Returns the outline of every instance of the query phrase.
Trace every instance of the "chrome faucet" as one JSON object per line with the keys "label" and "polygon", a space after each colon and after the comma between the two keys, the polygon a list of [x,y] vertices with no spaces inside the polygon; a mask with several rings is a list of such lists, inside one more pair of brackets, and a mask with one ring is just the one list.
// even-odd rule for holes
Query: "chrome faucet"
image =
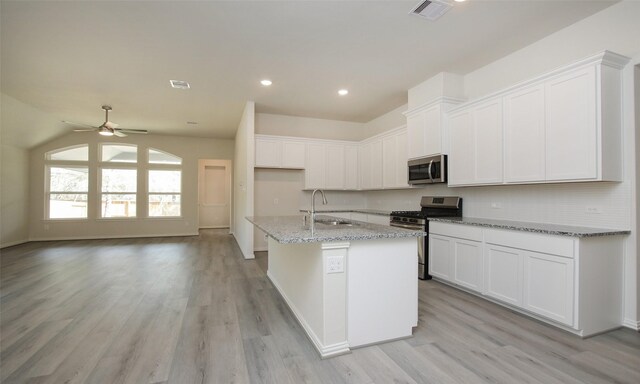
{"label": "chrome faucet", "polygon": [[315,225],[315,196],[316,192],[320,192],[322,196],[322,204],[324,205],[328,204],[328,202],[326,198],[323,190],[319,189],[315,189],[312,193],[311,200],[312,200],[310,218],[310,225],[312,236],[314,235]]}

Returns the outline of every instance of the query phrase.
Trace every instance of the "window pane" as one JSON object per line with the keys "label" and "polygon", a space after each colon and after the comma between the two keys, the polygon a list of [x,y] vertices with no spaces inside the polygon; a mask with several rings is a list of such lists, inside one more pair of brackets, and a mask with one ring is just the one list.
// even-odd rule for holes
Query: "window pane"
{"label": "window pane", "polygon": [[126,192],[135,193],[137,189],[137,170],[133,169],[102,169],[102,186],[101,188],[102,192]]}
{"label": "window pane", "polygon": [[53,219],[60,218],[87,218],[87,194],[50,194],[49,207],[49,218]]}
{"label": "window pane", "polygon": [[48,160],[54,160],[77,161],[88,161],[88,145],[79,146],[79,147],[63,149],[48,152],[44,157]]}
{"label": "window pane", "polygon": [[149,195],[149,216],[153,217],[157,217],[180,216],[180,201],[181,199],[179,194],[166,194],[164,195]]}
{"label": "window pane", "polygon": [[120,145],[102,144],[102,162],[113,162],[136,163],[137,161],[137,146],[129,145]]}
{"label": "window pane", "polygon": [[101,203],[102,207],[102,218],[127,217],[136,217],[136,194],[102,194],[102,199]]}
{"label": "window pane", "polygon": [[49,167],[49,179],[50,183],[49,188],[49,192],[88,192],[88,167]]}
{"label": "window pane", "polygon": [[149,163],[154,164],[182,164],[182,158],[157,150],[149,149]]}
{"label": "window pane", "polygon": [[181,171],[177,170],[149,170],[149,187],[148,189],[150,193],[180,193],[181,189]]}

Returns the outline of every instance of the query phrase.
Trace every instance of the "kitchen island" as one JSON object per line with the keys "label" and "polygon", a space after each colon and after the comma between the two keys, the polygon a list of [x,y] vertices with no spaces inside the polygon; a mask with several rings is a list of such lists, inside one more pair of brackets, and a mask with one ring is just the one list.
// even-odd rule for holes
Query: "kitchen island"
{"label": "kitchen island", "polygon": [[267,216],[246,218],[268,235],[268,277],[287,303],[321,356],[325,358],[349,352],[350,348],[378,343],[411,336],[418,319],[417,238],[425,236],[424,232],[322,216],[317,217],[314,233],[303,221],[303,216]]}

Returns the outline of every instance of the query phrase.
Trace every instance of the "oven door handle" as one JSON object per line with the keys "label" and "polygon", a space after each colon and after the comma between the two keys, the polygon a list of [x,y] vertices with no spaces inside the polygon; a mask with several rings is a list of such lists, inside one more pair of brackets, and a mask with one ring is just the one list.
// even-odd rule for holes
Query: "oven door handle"
{"label": "oven door handle", "polygon": [[432,183],[434,183],[434,178],[433,180],[432,171],[433,161],[432,159],[429,163],[428,171],[428,175],[431,182]]}
{"label": "oven door handle", "polygon": [[416,230],[422,230],[424,231],[422,226],[416,226],[393,223],[390,223],[390,226],[394,227],[398,227],[407,229]]}

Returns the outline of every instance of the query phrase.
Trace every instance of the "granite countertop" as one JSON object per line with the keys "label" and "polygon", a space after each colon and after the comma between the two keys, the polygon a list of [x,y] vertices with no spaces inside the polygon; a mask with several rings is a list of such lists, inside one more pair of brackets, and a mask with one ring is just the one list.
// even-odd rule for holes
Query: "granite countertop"
{"label": "granite countertop", "polygon": [[308,224],[303,227],[303,215],[298,216],[267,216],[245,217],[250,222],[280,243],[299,243],[344,241],[395,238],[420,237],[427,234],[422,231],[405,229],[362,222],[354,220],[346,220],[324,215],[318,215],[317,220],[343,220],[355,224],[351,226],[335,226],[316,222],[313,237]]}
{"label": "granite countertop", "polygon": [[[316,213],[333,213],[352,212],[377,215],[386,216],[390,216],[391,211],[380,210],[372,209],[324,209],[318,210],[317,208]],[[311,210],[300,209],[300,212],[306,212]]]}
{"label": "granite countertop", "polygon": [[429,221],[450,223],[479,226],[484,227],[499,229],[515,230],[571,237],[584,237],[607,236],[630,234],[630,230],[625,230],[605,229],[586,227],[562,225],[539,223],[526,222],[465,217],[449,218],[444,217],[442,218],[429,218]]}

